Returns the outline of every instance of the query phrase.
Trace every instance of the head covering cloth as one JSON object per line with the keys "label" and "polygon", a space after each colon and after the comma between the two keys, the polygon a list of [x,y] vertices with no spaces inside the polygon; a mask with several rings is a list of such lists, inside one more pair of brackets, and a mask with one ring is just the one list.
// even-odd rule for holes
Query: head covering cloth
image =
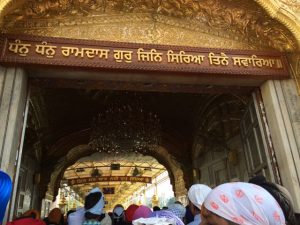
{"label": "head covering cloth", "polygon": [[285,219],[282,211],[280,207],[274,198],[264,189],[259,186],[252,184],[240,182],[236,182],[234,183],[228,183],[218,186],[209,193],[204,203],[205,208],[214,213],[228,220],[238,224],[249,225],[285,225]]}
{"label": "head covering cloth", "polygon": [[206,185],[200,184],[195,184],[191,186],[188,192],[188,197],[191,202],[200,210],[203,203],[206,197],[211,191],[212,189]]}
{"label": "head covering cloth", "polygon": [[114,216],[113,214],[114,218],[119,218],[123,216],[124,212],[124,208],[121,206],[116,206],[113,210]]}
{"label": "head covering cloth", "polygon": [[170,211],[175,214],[178,218],[182,219],[185,215],[186,211],[186,209],[183,205],[175,203],[168,206],[168,211]]}
{"label": "head covering cloth", "polygon": [[103,194],[100,190],[99,188],[95,188],[91,190],[88,195],[95,193],[101,193],[101,196],[97,203],[91,208],[87,209],[85,209],[87,213],[88,212],[89,212],[96,215],[101,215],[102,213],[102,211],[104,207],[104,198]]}
{"label": "head covering cloth", "polygon": [[126,221],[131,222],[133,219],[134,212],[139,208],[139,206],[134,204],[130,205],[125,211],[125,215]]}
{"label": "head covering cloth", "polygon": [[172,212],[168,210],[162,210],[158,211],[154,211],[153,213],[151,213],[150,217],[166,218],[172,220],[177,224],[175,225],[184,225],[184,224],[181,219]]}
{"label": "head covering cloth", "polygon": [[84,208],[80,208],[75,211],[77,212],[74,212],[70,214],[69,213],[68,220],[68,225],[82,225],[85,219],[85,210]]}
{"label": "head covering cloth", "polygon": [[132,220],[135,220],[141,218],[148,218],[152,212],[152,210],[148,207],[144,205],[142,205],[138,207],[135,211],[133,215]]}
{"label": "head covering cloth", "polygon": [[7,174],[0,170],[0,223],[2,223],[5,213],[8,202],[11,194],[12,188],[12,182],[8,174]]}

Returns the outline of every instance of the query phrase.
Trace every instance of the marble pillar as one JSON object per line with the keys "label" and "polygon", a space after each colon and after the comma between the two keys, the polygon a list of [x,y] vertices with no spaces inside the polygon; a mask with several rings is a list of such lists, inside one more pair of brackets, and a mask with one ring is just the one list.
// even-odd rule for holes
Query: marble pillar
{"label": "marble pillar", "polygon": [[15,199],[18,176],[18,167],[20,166],[21,154],[19,154],[21,151],[22,133],[24,124],[25,108],[27,96],[27,77],[23,69],[19,68],[6,68],[0,66],[0,169],[5,172],[9,174],[12,179],[14,183],[14,187],[10,203],[10,212],[12,212],[14,207],[14,199]]}
{"label": "marble pillar", "polygon": [[296,83],[292,78],[288,80],[276,81],[267,81],[261,86],[261,90],[271,136],[274,149],[279,169],[282,185],[286,187],[291,193],[294,203],[295,210],[299,213],[300,211],[300,164],[299,148],[300,132],[300,97],[297,92]]}

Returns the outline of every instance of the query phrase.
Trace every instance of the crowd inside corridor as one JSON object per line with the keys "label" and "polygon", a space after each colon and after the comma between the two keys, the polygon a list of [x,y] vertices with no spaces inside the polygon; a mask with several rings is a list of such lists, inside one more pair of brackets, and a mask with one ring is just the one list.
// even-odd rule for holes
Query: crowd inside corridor
{"label": "crowd inside corridor", "polygon": [[[40,213],[33,209],[26,212],[21,216],[6,223],[9,225],[108,225],[135,225],[158,224],[165,225],[169,224],[176,225],[230,225],[234,224],[257,225],[295,225],[299,224],[298,216],[293,209],[293,201],[289,193],[284,187],[268,181],[262,176],[257,176],[250,179],[248,183],[244,182],[235,182],[222,184],[212,189],[206,185],[202,184],[195,184],[190,187],[188,191],[188,198],[189,202],[186,206],[178,201],[162,208],[155,206],[152,209],[145,205],[137,205],[133,204],[125,209],[121,204],[117,204],[111,212],[105,211],[105,197],[102,192],[98,187],[92,189],[85,197],[84,207],[64,212],[57,208],[52,209],[46,218],[40,218]],[[0,170],[0,225],[5,216],[5,210],[11,194],[12,185],[10,177]]]}

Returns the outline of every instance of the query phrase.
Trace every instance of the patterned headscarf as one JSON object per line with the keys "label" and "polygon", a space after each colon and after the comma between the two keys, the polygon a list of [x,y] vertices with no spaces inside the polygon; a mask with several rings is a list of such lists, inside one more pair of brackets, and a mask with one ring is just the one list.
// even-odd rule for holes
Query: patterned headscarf
{"label": "patterned headscarf", "polygon": [[181,219],[176,216],[175,214],[168,210],[161,210],[159,211],[155,211],[152,213],[151,213],[150,217],[166,218],[172,220],[177,224],[175,225],[184,225],[184,224]]}
{"label": "patterned headscarf", "polygon": [[175,214],[178,218],[182,219],[185,215],[186,211],[186,209],[183,205],[175,203],[168,206],[168,211],[170,211]]}
{"label": "patterned headscarf", "polygon": [[9,201],[10,196],[12,189],[12,182],[9,176],[5,173],[1,171],[0,172],[0,222],[1,224],[4,217],[8,201]]}
{"label": "patterned headscarf", "polygon": [[200,184],[195,184],[191,186],[188,192],[188,197],[191,202],[199,209],[201,209],[201,207],[205,199],[208,194],[212,189],[206,185]]}
{"label": "patterned headscarf", "polygon": [[212,190],[205,200],[204,204],[205,208],[214,213],[228,220],[238,224],[249,225],[285,225],[285,219],[282,211],[275,199],[264,189],[256,185],[247,183],[239,182],[234,183],[229,183],[223,184],[219,186]]}

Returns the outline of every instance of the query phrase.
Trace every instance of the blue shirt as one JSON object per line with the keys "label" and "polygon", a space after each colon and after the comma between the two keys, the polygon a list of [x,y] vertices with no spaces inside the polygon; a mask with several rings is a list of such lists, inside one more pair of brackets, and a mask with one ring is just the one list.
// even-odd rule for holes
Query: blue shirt
{"label": "blue shirt", "polygon": [[194,216],[194,220],[187,225],[199,225],[201,222],[201,218],[200,214],[198,214]]}

